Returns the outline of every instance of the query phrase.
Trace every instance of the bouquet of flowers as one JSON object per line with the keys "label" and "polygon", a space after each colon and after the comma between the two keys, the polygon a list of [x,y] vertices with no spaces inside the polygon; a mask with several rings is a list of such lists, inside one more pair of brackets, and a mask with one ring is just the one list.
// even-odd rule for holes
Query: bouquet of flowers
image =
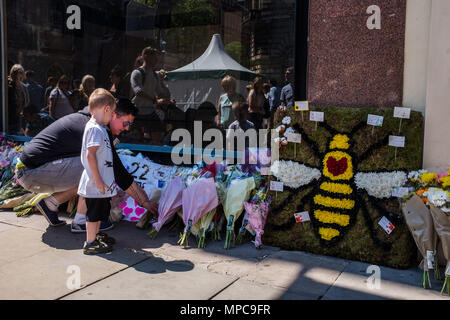
{"label": "bouquet of flowers", "polygon": [[209,212],[200,219],[192,228],[192,233],[198,235],[198,248],[204,248],[206,245],[205,241],[206,239],[206,234],[210,228],[213,219],[216,213],[216,208],[215,208]]}
{"label": "bouquet of flowers", "polygon": [[450,218],[441,210],[432,204],[430,204],[430,210],[434,225],[434,228],[441,241],[444,255],[447,261],[445,272],[445,279],[444,284],[441,291],[442,294],[447,286],[447,293],[450,294],[450,233]]}
{"label": "bouquet of flowers", "polygon": [[266,187],[262,187],[255,193],[250,202],[244,202],[245,209],[248,214],[251,228],[255,231],[256,235],[254,243],[255,247],[259,249],[262,245],[262,241],[261,238],[264,232],[264,228],[267,217],[269,211],[271,200],[268,196]]}
{"label": "bouquet of flowers", "polygon": [[37,194],[31,193],[26,193],[24,195],[8,199],[0,201],[0,209],[11,209],[22,204],[30,199],[36,195]]}
{"label": "bouquet of flowers", "polygon": [[155,238],[162,226],[173,217],[182,204],[182,194],[184,186],[183,180],[179,177],[176,177],[170,181],[162,194],[159,202],[158,211],[158,218],[157,222],[153,223],[153,228],[148,235],[153,238]]}
{"label": "bouquet of flowers", "polygon": [[232,180],[228,189],[227,190],[224,207],[224,213],[227,220],[227,227],[226,238],[224,248],[229,249],[234,241],[235,236],[234,231],[234,226],[235,222],[243,211],[244,207],[244,203],[249,197],[251,192],[255,187],[255,182],[252,176],[251,178],[240,179],[236,179]]}
{"label": "bouquet of flowers", "polygon": [[38,194],[33,194],[34,196],[26,201],[26,202],[16,207],[14,207],[13,211],[17,212],[16,215],[18,217],[24,216],[29,214],[32,213],[37,203],[38,203],[43,199],[48,197],[52,194],[48,193],[42,193]]}
{"label": "bouquet of flowers", "polygon": [[[424,233],[422,230],[431,228],[435,237],[433,249],[427,249],[426,253],[428,254],[429,268],[434,262],[435,274],[436,279],[440,279],[438,263],[435,258],[436,254],[436,248],[437,236],[441,241],[444,255],[447,260],[447,264],[445,272],[445,280],[442,292],[446,289],[450,293],[449,283],[450,273],[450,217],[448,213],[450,209],[448,205],[450,202],[450,195],[449,191],[450,183],[450,170],[439,174],[434,172],[430,172],[427,170],[419,170],[408,173],[409,184],[415,188],[415,194],[410,201],[416,197],[422,200],[422,209],[424,218],[422,229],[416,226],[410,227],[412,233],[416,241],[416,236],[424,236],[430,232]],[[419,213],[410,209],[409,215],[415,215]],[[425,269],[423,283],[425,288],[425,279],[428,275]],[[406,220],[409,227],[410,221]],[[432,254],[430,250],[434,250]]]}
{"label": "bouquet of flowers", "polygon": [[16,180],[17,179],[12,178],[3,185],[0,189],[0,201],[2,201],[20,196],[21,196],[30,192],[26,191]]}
{"label": "bouquet of flowers", "polygon": [[429,277],[429,270],[433,269],[433,264],[435,268],[435,277],[439,274],[437,268],[436,268],[438,264],[435,258],[437,245],[437,236],[433,226],[433,222],[429,210],[417,195],[413,195],[410,199],[408,199],[402,209],[403,215],[418,248],[423,258],[423,268],[424,270],[422,286],[426,289],[426,279],[431,288],[431,283]]}
{"label": "bouquet of flowers", "polygon": [[182,197],[183,219],[185,226],[184,233],[180,235],[180,239],[178,243],[186,248],[188,245],[188,239],[191,232],[191,228],[206,214],[214,209],[218,206],[218,198],[214,180],[213,178],[200,178],[185,189],[183,190]]}
{"label": "bouquet of flowers", "polygon": [[[240,229],[236,238],[236,243],[238,244],[242,244],[243,238],[245,234],[246,230],[247,230],[253,235],[255,234],[254,230],[251,227],[249,221],[249,217],[248,212],[246,212],[242,221],[242,224]],[[245,204],[244,202],[244,206],[245,208]]]}
{"label": "bouquet of flowers", "polygon": [[220,231],[219,226],[219,221],[221,209],[221,206],[220,206],[216,208],[215,214],[214,214],[212,223],[213,225],[212,234],[213,240],[218,241],[222,240],[221,239]]}
{"label": "bouquet of flowers", "polygon": [[440,174],[429,172],[426,170],[419,170],[408,173],[409,183],[414,186],[417,195],[419,195],[425,203],[432,204],[437,207],[442,209],[445,212],[450,212],[450,208],[447,207],[450,202],[450,193],[447,191],[450,187],[450,169],[446,172]]}

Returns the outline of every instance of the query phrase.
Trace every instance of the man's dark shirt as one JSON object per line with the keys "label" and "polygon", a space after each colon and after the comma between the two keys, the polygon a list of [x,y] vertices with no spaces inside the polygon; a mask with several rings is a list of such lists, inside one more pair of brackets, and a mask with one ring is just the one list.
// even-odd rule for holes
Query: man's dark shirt
{"label": "man's dark shirt", "polygon": [[[70,114],[56,121],[43,130],[26,145],[20,158],[26,167],[31,169],[39,167],[47,163],[60,159],[76,157],[80,157],[85,126],[91,117],[87,107],[77,113]],[[124,167],[114,147],[112,148],[114,168],[114,173],[116,182],[122,190],[126,190],[130,187],[134,180],[133,178]],[[107,130],[112,147],[113,145],[113,137],[108,127]]]}

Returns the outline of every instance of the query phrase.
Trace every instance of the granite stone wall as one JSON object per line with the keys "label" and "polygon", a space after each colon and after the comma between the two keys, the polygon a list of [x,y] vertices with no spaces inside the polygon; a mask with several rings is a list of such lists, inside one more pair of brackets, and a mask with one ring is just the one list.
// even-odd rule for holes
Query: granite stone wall
{"label": "granite stone wall", "polygon": [[[319,0],[310,0],[310,23],[308,53],[308,98],[312,104],[326,106],[386,107],[401,106],[402,102],[404,51],[406,0],[337,0],[333,1]],[[374,5],[379,7],[379,17],[377,11],[371,11]],[[378,16],[380,29],[371,27],[378,24]]]}

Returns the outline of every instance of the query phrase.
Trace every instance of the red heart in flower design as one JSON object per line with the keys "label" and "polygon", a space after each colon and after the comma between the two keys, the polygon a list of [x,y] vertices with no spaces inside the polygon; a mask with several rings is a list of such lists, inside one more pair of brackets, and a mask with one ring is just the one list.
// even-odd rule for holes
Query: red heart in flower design
{"label": "red heart in flower design", "polygon": [[333,157],[329,157],[327,160],[327,164],[328,170],[333,176],[338,176],[342,174],[347,170],[348,166],[347,158],[342,158],[342,159],[338,161]]}

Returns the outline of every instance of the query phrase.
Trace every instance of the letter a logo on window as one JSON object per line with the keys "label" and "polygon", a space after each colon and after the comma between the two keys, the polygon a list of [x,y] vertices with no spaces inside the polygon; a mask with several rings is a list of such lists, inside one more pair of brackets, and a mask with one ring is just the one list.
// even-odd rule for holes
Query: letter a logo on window
{"label": "letter a logo on window", "polygon": [[377,5],[372,5],[367,8],[366,14],[371,14],[371,15],[367,20],[366,24],[368,29],[370,30],[377,29],[381,29],[381,10],[379,6]]}
{"label": "letter a logo on window", "polygon": [[67,9],[66,13],[70,15],[67,19],[66,24],[67,28],[70,30],[81,30],[81,10],[79,6],[75,5],[70,5]]}

